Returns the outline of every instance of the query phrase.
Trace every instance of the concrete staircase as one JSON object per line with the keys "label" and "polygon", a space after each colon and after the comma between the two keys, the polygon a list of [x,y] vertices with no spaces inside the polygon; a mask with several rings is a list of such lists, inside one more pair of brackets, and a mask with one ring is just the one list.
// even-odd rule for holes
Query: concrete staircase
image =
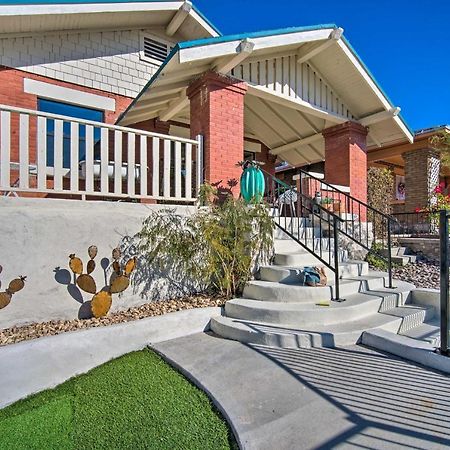
{"label": "concrete staircase", "polygon": [[[410,263],[415,263],[417,258],[416,255],[412,255],[406,247],[392,247],[390,250],[392,263],[404,266]],[[382,255],[387,256],[390,251],[387,249],[383,249],[380,251]]]}
{"label": "concrete staircase", "polygon": [[[410,293],[415,288],[412,284],[395,280],[395,289],[387,289],[387,273],[370,271],[366,262],[348,260],[345,252],[340,252],[340,296],[346,300],[342,302],[332,302],[334,287],[334,273],[327,268],[328,286],[320,287],[302,286],[300,275],[302,268],[313,265],[318,266],[322,265],[316,257],[278,230],[276,235],[274,264],[260,268],[258,279],[249,282],[244,290],[242,298],[235,298],[226,303],[223,316],[211,319],[211,330],[222,337],[244,342],[286,348],[332,347],[350,345],[360,342],[362,334],[367,331],[382,330],[396,334],[408,335],[428,324],[433,318],[436,311],[433,307],[412,302]],[[321,237],[305,223],[296,223],[311,239],[316,248]],[[323,241],[321,250],[324,254],[331,251],[325,246],[330,244],[328,239]]]}

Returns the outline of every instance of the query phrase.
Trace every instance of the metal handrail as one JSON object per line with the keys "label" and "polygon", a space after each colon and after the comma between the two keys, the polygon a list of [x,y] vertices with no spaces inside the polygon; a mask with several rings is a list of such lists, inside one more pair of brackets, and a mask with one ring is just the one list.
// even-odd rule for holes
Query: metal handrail
{"label": "metal handrail", "polygon": [[446,210],[439,211],[440,249],[440,353],[446,356],[450,356],[449,341],[449,292],[449,226],[450,212]]}
{"label": "metal handrail", "polygon": [[[356,201],[361,205],[368,208],[374,220],[373,227],[377,226],[375,225],[377,213],[385,223],[382,223],[383,227],[382,238],[383,246],[387,243],[387,255],[382,254],[375,246],[369,246],[369,221],[366,219],[366,243],[364,243],[362,236],[362,230],[363,222],[359,221],[359,232],[356,231],[354,216],[352,207],[351,221],[352,227],[349,231],[349,220],[344,221],[341,217],[324,208],[314,200],[316,199],[301,192],[293,186],[287,184],[264,171],[263,172],[270,176],[280,185],[293,190],[301,199],[315,203],[314,207],[325,213],[325,217],[329,220],[321,218],[330,224],[333,222],[333,234],[339,235],[340,234],[345,236],[363,248],[369,253],[374,254],[380,258],[387,264],[388,278],[388,288],[394,288],[393,283],[391,246],[392,242],[392,225],[396,220],[389,215],[385,214],[340,190],[335,190],[340,194],[344,195],[348,199]],[[334,189],[334,187],[313,176],[313,178]],[[375,227],[373,230],[373,243],[376,243]],[[332,221],[328,218],[333,217]],[[318,255],[313,251],[316,257]],[[335,222],[338,226],[334,226]],[[359,209],[360,214],[362,209]]]}
{"label": "metal handrail", "polygon": [[[339,224],[343,221],[340,217],[325,208],[304,194],[299,192],[293,187],[285,183],[266,171],[262,170],[266,177],[277,185],[276,191],[280,186],[287,191],[293,191],[298,196],[297,201],[297,210],[302,208],[312,215],[312,233],[311,237],[312,243],[312,249],[308,244],[308,235],[305,231],[305,236],[304,243],[300,236],[300,221],[297,230],[296,236],[292,228],[292,216],[291,219],[291,229],[289,230],[287,224],[287,218],[285,215],[284,228],[281,223],[281,215],[279,221],[275,220],[275,225],[295,241],[312,254],[325,265],[334,272],[335,277],[334,294],[333,301],[345,301],[340,296],[339,255],[338,236]],[[322,236],[323,220],[328,226],[328,256],[329,254],[328,262],[322,255]],[[319,231],[319,253],[315,252],[314,225],[315,217],[318,221]],[[333,236],[333,257],[331,257],[330,249],[331,235]],[[301,214],[296,215],[301,220]],[[270,195],[276,195],[273,191]],[[299,197],[302,202],[298,202]]]}
{"label": "metal handrail", "polygon": [[299,172],[321,183],[330,188],[336,192],[344,196],[372,211],[390,220],[395,221],[395,219],[391,215],[384,213],[369,205],[347,193],[324,181],[312,175],[308,172],[302,169],[298,168]]}

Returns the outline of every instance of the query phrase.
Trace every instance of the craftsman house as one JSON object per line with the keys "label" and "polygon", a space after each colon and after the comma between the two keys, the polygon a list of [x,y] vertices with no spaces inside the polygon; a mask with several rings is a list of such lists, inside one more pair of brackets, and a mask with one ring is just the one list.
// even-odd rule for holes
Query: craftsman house
{"label": "craftsman house", "polygon": [[276,158],[296,166],[324,161],[325,182],[348,187],[351,194],[362,201],[366,199],[367,151],[414,140],[413,136],[401,116],[345,37],[341,28],[330,24],[224,36],[187,1],[161,2],[131,2],[60,4],[0,6],[0,191],[7,195],[99,199],[139,199],[145,202],[166,201],[193,202],[201,180],[226,183],[240,176],[236,161],[253,157],[266,162],[266,170],[273,173]]}

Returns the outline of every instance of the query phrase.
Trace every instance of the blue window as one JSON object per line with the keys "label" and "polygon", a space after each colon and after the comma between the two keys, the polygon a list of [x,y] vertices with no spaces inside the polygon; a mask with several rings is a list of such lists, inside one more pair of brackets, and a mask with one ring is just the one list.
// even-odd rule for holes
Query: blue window
{"label": "blue window", "polygon": [[[94,121],[103,122],[104,116],[102,111],[97,110],[45,99],[38,99],[38,110],[40,111]],[[54,167],[54,120],[48,119],[47,122],[47,167]],[[64,122],[63,129],[63,168],[70,168],[70,122]],[[85,160],[85,147],[86,127],[80,124],[79,129],[79,161]],[[100,128],[94,127],[94,144],[100,140]]]}

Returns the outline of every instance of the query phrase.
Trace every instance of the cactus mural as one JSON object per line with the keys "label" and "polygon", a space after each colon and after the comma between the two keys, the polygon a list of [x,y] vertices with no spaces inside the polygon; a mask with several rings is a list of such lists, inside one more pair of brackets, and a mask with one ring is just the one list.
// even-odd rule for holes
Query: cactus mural
{"label": "cactus mural", "polygon": [[112,255],[113,263],[112,262],[113,273],[110,279],[110,283],[99,291],[97,291],[97,287],[94,279],[91,274],[96,269],[96,264],[94,260],[98,252],[96,245],[91,245],[88,249],[89,260],[86,265],[86,273],[83,273],[83,263],[81,259],[74,254],[69,254],[69,267],[74,274],[76,280],[76,284],[81,290],[90,294],[94,294],[91,301],[91,309],[93,316],[97,318],[106,316],[110,309],[112,304],[112,294],[121,293],[130,285],[130,276],[136,266],[136,260],[134,257],[128,260],[123,267],[119,262],[121,255],[120,251],[117,247],[112,251]]}
{"label": "cactus mural", "polygon": [[[0,292],[0,309],[2,309],[9,305],[11,301],[13,295],[24,288],[25,284],[26,276],[19,276],[18,278],[14,279],[9,283],[8,288],[4,291]],[[2,266],[0,266],[0,275],[2,271]],[[1,280],[0,282],[0,289],[1,287]]]}

